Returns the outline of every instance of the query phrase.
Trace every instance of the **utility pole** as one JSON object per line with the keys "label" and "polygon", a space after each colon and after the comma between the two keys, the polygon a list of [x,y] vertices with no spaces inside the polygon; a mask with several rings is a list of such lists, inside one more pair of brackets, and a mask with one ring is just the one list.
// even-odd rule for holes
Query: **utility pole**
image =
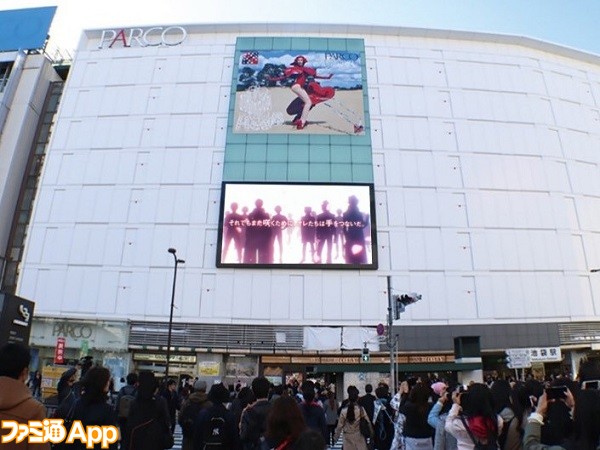
{"label": "utility pole", "polygon": [[420,294],[414,293],[398,295],[392,295],[391,276],[387,276],[388,302],[388,319],[387,342],[390,354],[390,374],[391,392],[393,395],[396,391],[396,370],[397,366],[395,365],[396,357],[396,352],[398,345],[398,338],[393,338],[392,330],[394,319],[400,319],[400,314],[405,311],[406,306],[418,302],[422,297]]}
{"label": "utility pole", "polygon": [[389,349],[390,367],[390,390],[393,396],[396,390],[395,373],[395,350],[396,342],[392,340],[393,314],[393,303],[391,283],[391,276],[387,276],[388,307],[387,336],[387,344]]}

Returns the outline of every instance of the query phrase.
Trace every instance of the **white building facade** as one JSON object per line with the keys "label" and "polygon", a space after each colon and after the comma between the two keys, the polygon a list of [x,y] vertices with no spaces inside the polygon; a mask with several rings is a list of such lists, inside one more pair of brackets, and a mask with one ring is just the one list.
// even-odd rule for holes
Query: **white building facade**
{"label": "white building facade", "polygon": [[[185,262],[178,268],[174,315],[174,353],[189,365],[180,370],[213,376],[276,373],[272,365],[284,366],[284,371],[337,371],[384,372],[386,349],[375,334],[375,325],[387,322],[389,275],[396,293],[419,292],[424,299],[409,307],[395,326],[406,371],[451,370],[453,337],[480,335],[483,351],[497,354],[514,347],[561,347],[568,366],[600,343],[600,277],[589,270],[600,266],[600,59],[596,56],[525,38],[456,32],[351,26],[273,25],[165,25],[136,29],[92,30],[84,32],[65,90],[41,180],[16,294],[36,302],[36,314],[45,325],[33,333],[33,343],[51,349],[59,333],[50,332],[47,321],[92,327],[116,322],[119,344],[103,338],[102,351],[132,354],[137,367],[158,367],[164,353],[173,279],[172,247]],[[243,164],[242,182],[298,181],[295,163],[309,167],[305,181],[312,181],[317,146],[331,157],[325,163],[333,183],[337,155],[347,148],[370,147],[370,161],[350,159],[348,180],[374,184],[376,270],[287,267],[217,267],[222,181],[232,181],[235,164]],[[237,133],[232,119],[238,60],[252,38],[255,47],[287,39],[290,51],[361,40],[365,107],[364,135],[325,138],[293,131],[294,138]],[[357,364],[362,342],[367,342],[379,367]],[[269,155],[276,145],[288,152],[276,168]],[[75,353],[85,339],[74,331],[70,341]],[[245,354],[237,365],[229,357],[233,353]],[[233,158],[233,148],[245,152],[240,161]]]}

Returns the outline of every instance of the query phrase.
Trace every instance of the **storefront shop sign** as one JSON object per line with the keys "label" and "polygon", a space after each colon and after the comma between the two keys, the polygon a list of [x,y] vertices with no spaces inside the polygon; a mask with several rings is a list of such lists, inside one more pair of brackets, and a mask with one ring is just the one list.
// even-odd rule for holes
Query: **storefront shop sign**
{"label": "storefront shop sign", "polygon": [[57,340],[55,349],[54,362],[56,364],[64,364],[65,341],[65,338],[61,337],[60,336]]}
{"label": "storefront shop sign", "polygon": [[180,26],[170,26],[168,27],[153,27],[146,29],[139,28],[119,29],[120,30],[111,29],[103,30],[98,45],[98,49],[109,48],[147,47],[160,46],[174,46],[179,45],[186,39],[187,35],[186,29]]}
{"label": "storefront shop sign", "polygon": [[449,357],[445,355],[418,355],[414,356],[408,356],[408,363],[437,363],[452,362],[454,357]]}
{"label": "storefront shop sign", "polygon": [[361,361],[359,357],[321,357],[321,359],[320,363],[323,364],[357,364]]}
{"label": "storefront shop sign", "polygon": [[[360,356],[282,356],[266,355],[261,357],[261,363],[266,364],[285,364],[287,363],[296,364],[360,364]],[[396,362],[403,364],[443,363],[455,361],[453,355],[442,355],[422,355],[396,356]],[[389,356],[371,356],[368,364],[380,364],[389,363]]]}
{"label": "storefront shop sign", "polygon": [[[141,353],[137,353],[133,355],[133,359],[137,361],[158,362],[166,363],[166,354],[157,354]],[[196,355],[185,355],[171,354],[169,358],[171,363],[195,364],[197,359]]]}
{"label": "storefront shop sign", "polygon": [[203,361],[199,363],[199,376],[219,376],[220,372],[220,363],[215,361]]}
{"label": "storefront shop sign", "polygon": [[320,357],[312,357],[298,356],[296,357],[292,356],[291,361],[291,363],[296,364],[319,364],[321,359]]}
{"label": "storefront shop sign", "polygon": [[33,321],[30,342],[30,346],[43,347],[54,347],[57,338],[62,337],[66,340],[65,348],[76,349],[81,352],[93,350],[128,351],[129,325],[125,322],[70,320],[66,319],[58,321],[45,318],[35,318]]}
{"label": "storefront shop sign", "polygon": [[268,355],[266,356],[262,356],[261,361],[262,363],[267,364],[275,364],[286,363],[290,363],[291,359],[289,356],[272,356]]}

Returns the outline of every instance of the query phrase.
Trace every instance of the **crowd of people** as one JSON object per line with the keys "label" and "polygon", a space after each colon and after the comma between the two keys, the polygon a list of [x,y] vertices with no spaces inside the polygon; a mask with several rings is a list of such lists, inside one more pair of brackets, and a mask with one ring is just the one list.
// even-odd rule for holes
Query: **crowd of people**
{"label": "crowd of people", "polygon": [[[173,432],[177,423],[181,426],[184,450],[226,449],[236,450],[299,449],[319,450],[342,442],[344,450],[456,450],[488,449],[503,450],[600,450],[600,361],[591,360],[581,363],[577,381],[561,377],[545,383],[531,379],[525,382],[497,379],[484,383],[456,384],[447,380],[411,378],[401,382],[395,394],[384,381],[375,388],[367,383],[362,396],[357,386],[349,386],[341,403],[333,385],[324,386],[310,380],[283,386],[273,386],[266,377],[257,377],[247,386],[227,386],[222,382],[210,384],[198,378],[178,382],[169,378],[161,383],[151,371],[142,371],[127,375],[127,385],[120,389],[113,402],[109,401],[111,372],[98,364],[87,367],[79,380],[75,369],[66,370],[59,388],[60,405],[52,417],[64,419],[65,425],[79,419],[83,425],[115,425],[120,429],[120,440],[108,448],[130,450],[163,450],[174,446]],[[46,418],[46,410],[26,385],[29,374],[30,353],[28,348],[18,344],[8,344],[0,349],[0,419],[25,423]],[[57,444],[53,448],[84,449],[86,444],[76,441],[72,444]],[[2,444],[7,449],[30,448],[26,442]],[[51,444],[36,444],[35,448],[49,449]]]}

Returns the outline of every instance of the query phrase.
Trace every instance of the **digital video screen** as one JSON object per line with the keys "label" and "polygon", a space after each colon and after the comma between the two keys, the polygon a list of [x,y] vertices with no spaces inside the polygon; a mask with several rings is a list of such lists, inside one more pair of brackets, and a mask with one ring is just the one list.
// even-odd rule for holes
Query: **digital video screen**
{"label": "digital video screen", "polygon": [[373,186],[368,184],[329,184],[224,182],[222,189],[219,241],[217,252],[217,267],[251,267],[286,268],[295,267],[325,269],[377,269],[375,220]]}

